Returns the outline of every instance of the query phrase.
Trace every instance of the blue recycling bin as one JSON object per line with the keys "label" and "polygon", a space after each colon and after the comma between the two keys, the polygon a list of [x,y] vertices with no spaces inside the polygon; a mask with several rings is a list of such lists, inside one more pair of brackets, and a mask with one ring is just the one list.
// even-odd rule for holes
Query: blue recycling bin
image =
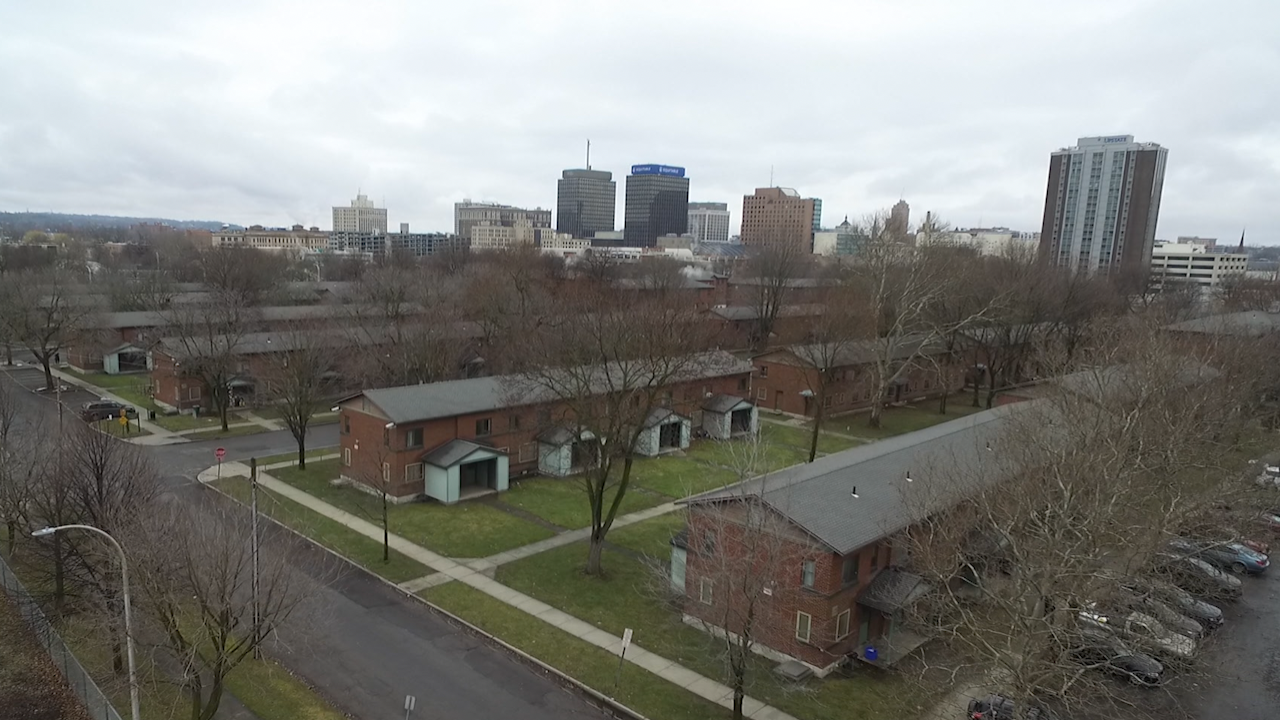
{"label": "blue recycling bin", "polygon": [[873,646],[867,646],[864,650],[864,658],[869,662],[875,662],[878,657],[878,650]]}

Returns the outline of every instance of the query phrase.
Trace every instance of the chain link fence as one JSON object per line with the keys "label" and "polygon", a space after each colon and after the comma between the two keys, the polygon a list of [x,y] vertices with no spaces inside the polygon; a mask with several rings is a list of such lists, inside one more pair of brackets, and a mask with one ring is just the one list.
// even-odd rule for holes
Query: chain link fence
{"label": "chain link fence", "polygon": [[122,720],[119,714],[91,677],[63,642],[36,602],[26,590],[0,555],[0,584],[8,594],[17,610],[68,682],[69,687],[82,701],[90,716],[95,720]]}

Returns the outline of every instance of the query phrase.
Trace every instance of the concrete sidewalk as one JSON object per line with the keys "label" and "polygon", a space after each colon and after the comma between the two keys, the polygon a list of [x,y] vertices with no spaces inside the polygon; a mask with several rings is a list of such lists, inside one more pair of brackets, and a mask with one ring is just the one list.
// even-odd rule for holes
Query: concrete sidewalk
{"label": "concrete sidewalk", "polygon": [[[392,533],[388,542],[393,549],[421,563],[437,570],[438,574],[467,585],[551,625],[614,654],[620,654],[622,639],[543,602],[501,584],[484,574],[488,559],[464,563],[439,555]],[[732,689],[651,652],[633,642],[628,648],[625,660],[689,691],[724,707],[732,708]],[[384,535],[381,527],[331,505],[270,476],[260,468],[257,476],[261,487],[306,507],[380,543]],[[744,716],[759,720],[796,720],[792,716],[748,696],[744,703]],[[249,474],[249,467],[241,462],[223,463],[221,472],[224,477]],[[209,468],[199,474],[198,479],[203,483],[215,478],[216,468]],[[657,513],[661,506],[642,512],[652,512],[651,517],[671,511],[675,507]]]}

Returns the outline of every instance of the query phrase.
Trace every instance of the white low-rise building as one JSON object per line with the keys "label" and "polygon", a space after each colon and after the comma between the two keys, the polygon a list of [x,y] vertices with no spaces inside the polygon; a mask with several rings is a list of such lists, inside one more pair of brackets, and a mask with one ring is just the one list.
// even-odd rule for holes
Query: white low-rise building
{"label": "white low-rise building", "polygon": [[1242,253],[1224,252],[1210,252],[1203,243],[1163,243],[1153,247],[1151,263],[1151,277],[1153,287],[1159,289],[1169,280],[1187,281],[1205,288],[1216,287],[1226,278],[1244,275],[1248,268],[1248,256]]}
{"label": "white low-rise building", "polygon": [[949,245],[972,248],[982,255],[990,256],[1018,252],[1035,251],[1039,246],[1040,233],[1015,231],[1002,227],[993,228],[973,228],[931,233],[918,233],[916,237],[917,245]]}

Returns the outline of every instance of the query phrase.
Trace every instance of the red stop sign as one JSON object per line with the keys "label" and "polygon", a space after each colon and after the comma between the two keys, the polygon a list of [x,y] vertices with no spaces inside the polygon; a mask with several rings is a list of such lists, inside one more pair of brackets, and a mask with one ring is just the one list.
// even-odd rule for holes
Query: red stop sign
{"label": "red stop sign", "polygon": [[216,459],[220,461],[224,458],[226,453],[225,448],[217,447],[215,453]]}

